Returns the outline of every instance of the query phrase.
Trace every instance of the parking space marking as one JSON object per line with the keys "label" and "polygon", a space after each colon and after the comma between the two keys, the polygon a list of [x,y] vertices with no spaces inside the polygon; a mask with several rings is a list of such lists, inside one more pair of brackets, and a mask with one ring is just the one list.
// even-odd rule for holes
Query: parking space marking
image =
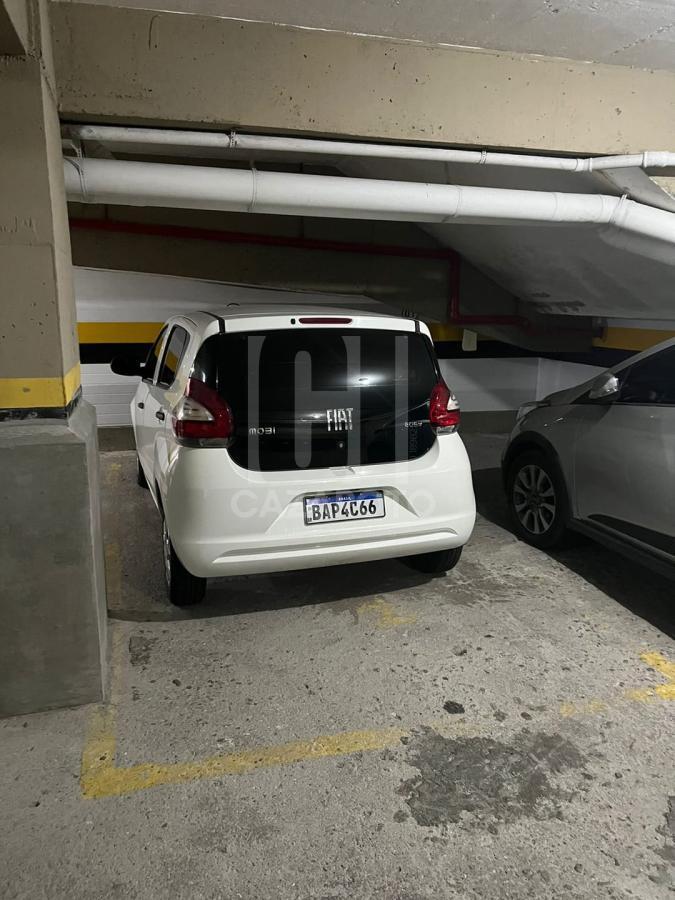
{"label": "parking space marking", "polygon": [[596,700],[592,700],[576,704],[569,702],[563,703],[560,707],[560,714],[565,718],[581,715],[592,715],[601,713],[607,710],[609,705],[607,702]]}
{"label": "parking space marking", "polygon": [[[122,699],[123,669],[126,629],[117,626],[113,631],[111,658],[111,682],[109,703],[98,706],[91,720],[82,753],[80,782],[83,798],[96,800],[120,796],[164,785],[176,785],[204,779],[246,774],[256,770],[385,749],[397,746],[402,738],[411,734],[411,729],[397,727],[348,731],[217,755],[182,763],[142,763],[130,766],[116,766],[116,714]],[[670,662],[658,651],[640,653],[641,660],[665,678],[667,683],[626,692],[614,699],[593,699],[579,703],[563,703],[558,713],[564,717],[603,713],[619,702],[634,701],[675,700],[675,663]],[[387,627],[405,623],[390,609],[383,610],[378,598],[365,606],[383,615]],[[437,730],[448,730],[444,720],[425,723]],[[467,722],[453,723],[453,730],[467,728]]]}
{"label": "parking space marking", "polygon": [[675,700],[675,663],[669,662],[660,652],[641,652],[640,657],[643,661],[666,679],[665,683],[647,688],[628,691],[628,697],[633,700],[648,701],[657,699],[669,701]]}
{"label": "parking space marking", "polygon": [[111,722],[104,714],[96,721],[83,756],[81,783],[84,797],[90,799],[118,796],[164,785],[178,784],[222,776],[246,774],[255,770],[382,749],[396,745],[408,732],[403,729],[366,730],[319,736],[311,740],[293,742],[226,754],[186,763],[161,764],[143,763],[129,767],[118,768],[114,763],[115,740]]}
{"label": "parking space marking", "polygon": [[110,610],[119,608],[120,605],[119,600],[121,596],[121,561],[120,548],[117,542],[110,541],[105,543],[104,551],[106,582],[106,589],[108,601],[108,607]]}
{"label": "parking space marking", "polygon": [[105,467],[103,476],[107,487],[113,487],[121,480],[122,464],[118,462],[110,462]]}
{"label": "parking space marking", "polygon": [[359,616],[373,614],[375,618],[375,627],[379,629],[384,629],[393,628],[417,623],[417,615],[400,615],[391,604],[382,597],[376,597],[371,601],[365,602],[357,607],[357,613]]}
{"label": "parking space marking", "polygon": [[610,707],[626,701],[640,702],[667,701],[675,701],[675,663],[669,662],[659,651],[645,651],[639,654],[641,660],[657,672],[665,677],[666,683],[643,688],[627,690],[612,701],[595,699],[578,703],[563,703],[560,707],[560,714],[564,717],[599,714],[605,711]]}
{"label": "parking space marking", "polygon": [[301,740],[213,756],[184,763],[144,763],[120,768],[115,764],[117,711],[122,698],[122,672],[126,630],[118,627],[114,630],[111,652],[111,682],[109,703],[97,707],[91,719],[82,755],[80,782],[83,796],[87,799],[100,799],[127,794],[163,785],[183,783],[222,776],[245,774],[255,770],[326,758],[331,758],[362,752],[385,749],[396,745],[410,730],[401,728],[368,729],[317,736],[309,740]]}

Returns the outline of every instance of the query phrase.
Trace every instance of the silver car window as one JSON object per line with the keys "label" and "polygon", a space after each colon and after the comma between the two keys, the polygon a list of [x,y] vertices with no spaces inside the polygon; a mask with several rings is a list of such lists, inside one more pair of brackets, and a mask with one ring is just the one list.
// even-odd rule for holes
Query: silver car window
{"label": "silver car window", "polygon": [[169,387],[175,379],[176,374],[189,340],[189,334],[183,327],[176,325],[172,330],[166,345],[158,378],[157,379],[157,384],[164,387]]}
{"label": "silver car window", "polygon": [[166,325],[160,332],[148,354],[144,365],[145,373],[143,380],[151,383],[154,379],[161,350],[166,333]]}
{"label": "silver car window", "polygon": [[639,361],[622,373],[620,392],[618,402],[628,404],[655,405],[675,405],[675,345]]}

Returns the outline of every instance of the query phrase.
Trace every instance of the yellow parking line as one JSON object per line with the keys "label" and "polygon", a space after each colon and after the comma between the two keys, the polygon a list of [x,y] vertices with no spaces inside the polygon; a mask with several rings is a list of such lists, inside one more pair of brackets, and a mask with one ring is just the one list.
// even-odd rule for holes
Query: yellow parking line
{"label": "yellow parking line", "polygon": [[641,659],[648,665],[653,668],[661,674],[671,683],[675,683],[675,663],[669,662],[660,652],[644,652],[640,654]]}
{"label": "yellow parking line", "polygon": [[104,714],[98,716],[83,755],[81,783],[84,797],[91,799],[98,799],[131,793],[162,785],[179,784],[207,778],[246,774],[254,770],[368,751],[379,750],[396,745],[407,732],[402,729],[367,730],[325,735],[306,741],[294,741],[279,745],[213,756],[205,759],[186,763],[166,764],[145,763],[118,769],[113,763],[115,743],[111,720]]}
{"label": "yellow parking line", "polygon": [[91,720],[82,755],[81,766],[81,785],[84,796],[93,798],[106,795],[99,793],[99,783],[104,782],[111,771],[118,771],[114,764],[116,745],[114,726],[114,708],[111,704],[97,709]]}
{"label": "yellow parking line", "polygon": [[659,651],[645,651],[640,654],[640,659],[666,678],[666,683],[650,687],[627,690],[613,701],[593,699],[576,703],[562,703],[558,712],[564,717],[581,715],[596,714],[606,711],[610,706],[622,701],[651,702],[656,700],[675,701],[675,664],[668,661]]}
{"label": "yellow parking line", "polygon": [[109,610],[117,610],[121,605],[121,567],[120,548],[117,542],[112,541],[106,543],[104,547],[105,570],[106,580],[106,587]]}
{"label": "yellow parking line", "polygon": [[115,766],[116,741],[115,730],[117,709],[121,700],[122,679],[121,675],[125,636],[124,630],[118,628],[114,630],[111,654],[111,677],[110,702],[97,708],[91,720],[82,755],[80,780],[83,796],[88,799],[99,799],[131,793],[162,785],[183,783],[206,778],[243,774],[259,769],[382,749],[396,745],[409,731],[401,728],[371,729],[324,735],[311,739],[218,755],[186,763],[165,764],[143,763],[128,767]]}
{"label": "yellow parking line", "polygon": [[666,683],[647,688],[635,690],[628,692],[629,699],[641,701],[650,701],[656,699],[671,701],[675,699],[675,664],[668,661],[660,652],[642,652],[640,657],[645,663],[665,677]]}
{"label": "yellow parking line", "polygon": [[599,700],[590,700],[575,704],[570,702],[561,704],[559,711],[561,715],[565,718],[582,715],[594,715],[602,713],[606,711],[610,705],[608,702]]}
{"label": "yellow parking line", "polygon": [[[111,666],[113,679],[109,704],[98,707],[91,721],[82,755],[80,782],[83,796],[88,799],[100,799],[118,796],[164,785],[180,784],[208,778],[246,774],[255,770],[384,749],[398,745],[402,737],[411,734],[410,729],[396,728],[372,729],[344,732],[213,756],[184,763],[142,763],[127,767],[117,767],[115,763],[116,743],[115,731],[116,713],[121,694],[120,667],[124,635],[121,630],[116,630],[114,638]],[[675,700],[675,665],[658,652],[643,652],[640,659],[667,679],[667,684],[625,693],[621,700]],[[564,717],[604,713],[613,701],[591,700],[579,704],[565,703],[558,712]]]}
{"label": "yellow parking line", "polygon": [[365,602],[358,606],[356,611],[359,617],[365,614],[375,614],[375,627],[379,629],[395,628],[405,625],[417,623],[417,615],[400,615],[391,604],[382,597],[376,597],[371,601]]}

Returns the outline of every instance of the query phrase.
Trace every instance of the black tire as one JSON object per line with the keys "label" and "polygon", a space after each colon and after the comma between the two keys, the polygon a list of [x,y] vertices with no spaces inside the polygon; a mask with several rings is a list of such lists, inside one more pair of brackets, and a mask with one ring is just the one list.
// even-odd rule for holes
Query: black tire
{"label": "black tire", "polygon": [[454,548],[409,556],[402,559],[404,563],[414,570],[427,574],[439,574],[444,573],[454,568],[459,561],[462,553],[462,547]]}
{"label": "black tire", "polygon": [[192,606],[202,601],[205,593],[207,580],[193,575],[185,568],[178,558],[171,542],[166,524],[166,520],[162,517],[163,539],[164,568],[168,599],[171,604],[178,607]]}
{"label": "black tire", "polygon": [[138,455],[137,456],[137,483],[141,488],[145,489],[149,489],[149,486],[140,462]]}
{"label": "black tire", "polygon": [[564,479],[557,463],[543,451],[533,450],[523,453],[515,458],[509,469],[507,479],[507,500],[515,534],[522,540],[540,549],[548,549],[564,545],[568,540],[569,502]]}

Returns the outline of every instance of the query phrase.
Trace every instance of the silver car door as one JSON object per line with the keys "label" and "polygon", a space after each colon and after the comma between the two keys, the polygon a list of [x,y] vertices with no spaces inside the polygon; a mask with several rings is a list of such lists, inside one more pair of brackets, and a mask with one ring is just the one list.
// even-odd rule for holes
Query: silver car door
{"label": "silver car door", "polygon": [[578,430],[575,451],[575,495],[577,513],[579,517],[657,550],[675,555],[675,347],[670,347],[641,360],[621,372],[619,394],[612,403],[582,403],[577,411]]}

